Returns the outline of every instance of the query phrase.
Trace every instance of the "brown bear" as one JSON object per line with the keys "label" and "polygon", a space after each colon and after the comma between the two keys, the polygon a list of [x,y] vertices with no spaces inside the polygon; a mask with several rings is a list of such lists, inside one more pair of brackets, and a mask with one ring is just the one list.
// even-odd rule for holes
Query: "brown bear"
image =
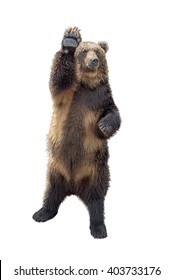
{"label": "brown bear", "polygon": [[69,195],[73,194],[78,196],[85,204],[89,212],[90,220],[90,230],[94,238],[105,238],[107,233],[104,221],[104,199],[108,189],[110,180],[108,162],[108,151],[107,140],[119,129],[121,122],[119,111],[113,100],[111,90],[108,79],[108,68],[105,54],[108,50],[108,46],[106,42],[99,42],[98,44],[91,42],[82,42],[80,33],[78,27],[69,28],[65,31],[60,50],[55,55],[52,66],[49,85],[53,101],[53,112],[50,129],[48,137],[48,148],[49,156],[47,176],[47,184],[44,196],[43,207],[33,215],[34,220],[38,222],[44,222],[54,217],[57,213],[61,202]]}

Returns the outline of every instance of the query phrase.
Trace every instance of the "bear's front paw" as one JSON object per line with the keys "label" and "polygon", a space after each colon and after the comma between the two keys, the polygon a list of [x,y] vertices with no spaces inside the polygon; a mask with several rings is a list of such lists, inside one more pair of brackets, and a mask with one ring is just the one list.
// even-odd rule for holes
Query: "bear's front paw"
{"label": "bear's front paw", "polygon": [[97,124],[98,129],[99,133],[102,137],[107,138],[111,137],[117,130],[119,130],[121,123],[121,119],[119,114],[118,112],[116,113],[110,113],[100,120]]}
{"label": "bear's front paw", "polygon": [[62,48],[63,48],[65,53],[71,51],[75,51],[75,50],[81,41],[82,40],[81,38],[80,31],[77,27],[71,28],[71,27],[69,28],[65,31],[64,36],[62,43]]}

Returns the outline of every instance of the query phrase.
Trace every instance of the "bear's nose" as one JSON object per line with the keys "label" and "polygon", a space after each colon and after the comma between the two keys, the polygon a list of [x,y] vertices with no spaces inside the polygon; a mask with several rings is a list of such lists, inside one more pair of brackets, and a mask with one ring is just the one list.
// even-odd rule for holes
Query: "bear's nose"
{"label": "bear's nose", "polygon": [[91,60],[91,64],[95,66],[98,64],[98,58],[95,58]]}

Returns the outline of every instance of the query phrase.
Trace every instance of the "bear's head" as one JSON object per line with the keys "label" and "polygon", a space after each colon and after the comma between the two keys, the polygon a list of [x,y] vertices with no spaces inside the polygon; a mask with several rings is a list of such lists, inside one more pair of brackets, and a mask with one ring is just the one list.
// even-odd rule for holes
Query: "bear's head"
{"label": "bear's head", "polygon": [[81,42],[77,48],[75,52],[76,64],[78,80],[83,84],[93,89],[100,85],[108,80],[108,70],[106,58],[105,53],[107,52],[108,48],[108,44],[105,42],[99,42],[98,44],[91,42]]}

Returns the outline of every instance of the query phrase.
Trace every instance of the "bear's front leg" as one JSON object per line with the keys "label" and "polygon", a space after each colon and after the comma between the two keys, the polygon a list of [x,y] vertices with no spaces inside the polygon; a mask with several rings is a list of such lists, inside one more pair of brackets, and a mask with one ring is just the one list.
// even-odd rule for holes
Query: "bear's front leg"
{"label": "bear's front leg", "polygon": [[104,138],[109,138],[119,129],[121,124],[121,120],[120,116],[119,111],[115,111],[117,112],[111,112],[109,113],[98,122],[97,125],[98,131],[100,135]]}
{"label": "bear's front leg", "polygon": [[76,27],[72,28],[69,28],[65,31],[61,45],[61,50],[56,53],[54,58],[53,61],[50,78],[49,85],[51,93],[53,97],[55,96],[64,90],[71,89],[71,88],[76,80],[76,75],[75,62],[74,53],[77,47],[81,41],[81,37],[79,29]]}

